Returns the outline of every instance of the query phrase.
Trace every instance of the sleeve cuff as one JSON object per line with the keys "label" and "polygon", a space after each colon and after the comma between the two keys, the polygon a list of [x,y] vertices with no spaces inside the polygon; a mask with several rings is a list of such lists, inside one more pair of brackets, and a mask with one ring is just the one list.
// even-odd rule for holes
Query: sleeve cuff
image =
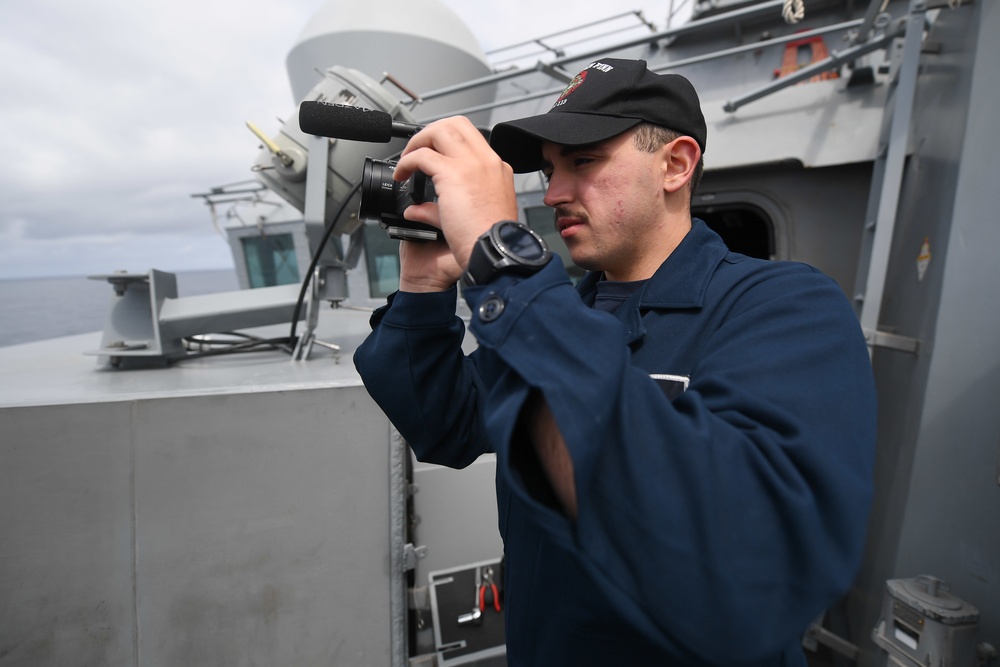
{"label": "sleeve cuff", "polygon": [[456,316],[457,288],[453,287],[441,292],[415,293],[398,291],[389,296],[387,305],[375,311],[371,319],[372,328],[381,323],[391,326],[403,328],[432,328],[450,325]]}

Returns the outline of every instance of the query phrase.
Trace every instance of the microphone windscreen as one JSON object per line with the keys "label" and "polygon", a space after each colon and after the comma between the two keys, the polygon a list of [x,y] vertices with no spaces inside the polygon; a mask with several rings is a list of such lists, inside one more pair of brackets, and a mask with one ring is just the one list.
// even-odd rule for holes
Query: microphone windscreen
{"label": "microphone windscreen", "polygon": [[303,132],[314,135],[356,141],[387,143],[392,139],[392,116],[386,112],[347,105],[325,103],[316,101],[304,101],[300,103],[299,116],[299,126]]}

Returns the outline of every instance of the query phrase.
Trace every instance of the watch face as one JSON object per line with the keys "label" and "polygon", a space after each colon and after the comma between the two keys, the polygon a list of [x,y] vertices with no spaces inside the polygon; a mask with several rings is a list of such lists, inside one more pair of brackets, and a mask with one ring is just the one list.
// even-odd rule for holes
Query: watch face
{"label": "watch face", "polygon": [[527,261],[532,262],[542,259],[546,253],[546,249],[533,234],[517,224],[510,223],[500,225],[497,231],[497,235],[504,246],[510,253]]}

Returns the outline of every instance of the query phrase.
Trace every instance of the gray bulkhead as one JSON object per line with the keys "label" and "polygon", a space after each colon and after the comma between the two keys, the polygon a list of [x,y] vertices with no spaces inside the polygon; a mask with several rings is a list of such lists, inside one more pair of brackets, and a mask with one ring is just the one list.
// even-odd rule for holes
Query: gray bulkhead
{"label": "gray bulkhead", "polygon": [[995,407],[1000,393],[1000,360],[995,343],[1000,339],[1000,312],[996,307],[996,286],[1000,280],[995,256],[1000,243],[997,215],[1000,196],[994,183],[998,149],[994,110],[1000,102],[1000,49],[994,36],[1000,27],[1000,7],[991,2],[975,2],[954,10],[942,9],[927,37],[921,58],[910,143],[880,320],[883,330],[918,340],[917,354],[877,348],[872,358],[879,389],[879,450],[876,465],[877,494],[864,565],[846,608],[853,635],[862,645],[877,620],[884,580],[930,574],[946,582],[953,594],[979,609],[979,640],[1000,647],[1000,414]]}

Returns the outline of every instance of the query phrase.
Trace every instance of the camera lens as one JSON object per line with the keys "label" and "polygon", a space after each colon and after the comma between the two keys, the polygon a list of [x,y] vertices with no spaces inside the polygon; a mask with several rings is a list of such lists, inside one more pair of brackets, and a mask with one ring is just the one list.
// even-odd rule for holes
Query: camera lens
{"label": "camera lens", "polygon": [[358,215],[362,221],[378,222],[387,232],[391,238],[418,240],[435,240],[440,238],[440,231],[431,226],[405,220],[402,214],[410,204],[436,200],[436,193],[431,179],[421,172],[417,172],[405,182],[401,183],[393,179],[396,163],[366,157],[362,172],[361,200]]}
{"label": "camera lens", "polygon": [[363,168],[359,217],[364,221],[381,221],[386,212],[393,213],[399,185],[392,177],[396,164],[367,157]]}

